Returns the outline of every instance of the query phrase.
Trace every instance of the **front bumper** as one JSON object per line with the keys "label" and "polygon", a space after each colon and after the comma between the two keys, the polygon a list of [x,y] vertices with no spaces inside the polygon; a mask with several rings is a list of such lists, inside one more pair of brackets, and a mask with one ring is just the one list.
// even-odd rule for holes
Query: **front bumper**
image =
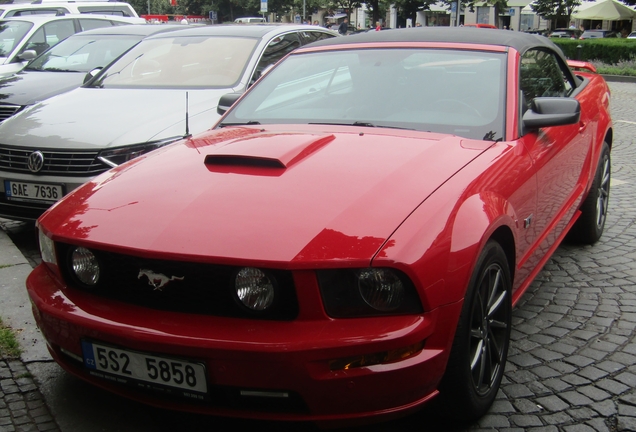
{"label": "front bumper", "polygon": [[[301,309],[298,319],[291,322],[249,320],[158,311],[95,297],[61,287],[45,265],[39,265],[27,279],[27,288],[32,301],[35,318],[45,337],[52,355],[63,368],[85,380],[115,393],[152,405],[172,409],[216,415],[247,418],[296,421],[300,420],[334,422],[388,418],[413,411],[438,393],[436,388],[443,374],[454,329],[449,323],[458,315],[461,304],[449,305],[421,315],[335,320],[323,315],[322,319],[307,318]],[[161,392],[115,382],[93,374],[82,363],[81,341],[86,339],[126,349],[162,356],[171,356],[203,363],[207,371],[208,397],[203,401],[193,401]],[[424,341],[424,349],[416,355],[397,362],[342,370],[330,370],[331,360],[397,349]],[[282,393],[288,394],[288,398],[270,397]]]}

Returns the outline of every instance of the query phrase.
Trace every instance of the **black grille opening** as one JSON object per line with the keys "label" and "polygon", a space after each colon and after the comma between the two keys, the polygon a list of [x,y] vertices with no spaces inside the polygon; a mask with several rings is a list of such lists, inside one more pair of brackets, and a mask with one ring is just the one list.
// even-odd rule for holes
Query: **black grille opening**
{"label": "black grille opening", "polygon": [[[91,249],[100,264],[100,277],[98,283],[93,287],[84,286],[74,275],[71,266],[70,256],[76,247],[70,245],[57,243],[57,251],[61,261],[60,269],[68,285],[96,295],[136,305],[159,310],[208,315],[273,320],[294,320],[298,314],[298,304],[291,272],[282,270],[264,270],[275,279],[277,286],[277,300],[269,310],[262,313],[253,313],[240,306],[234,297],[234,279],[236,274],[242,267],[175,261],[149,259]],[[149,271],[170,281],[161,287],[151,284]]]}

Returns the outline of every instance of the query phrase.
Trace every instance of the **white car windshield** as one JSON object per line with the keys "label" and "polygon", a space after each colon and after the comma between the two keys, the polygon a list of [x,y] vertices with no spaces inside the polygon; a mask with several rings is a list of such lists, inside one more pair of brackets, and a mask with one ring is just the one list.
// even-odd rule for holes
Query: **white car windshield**
{"label": "white car windshield", "polygon": [[293,55],[272,70],[228,114],[221,126],[236,124],[284,124],[295,123],[334,124],[399,128],[445,133],[476,139],[495,140],[504,137],[505,54],[488,52],[432,49],[354,49]]}
{"label": "white car windshield", "polygon": [[112,61],[140,40],[142,36],[126,35],[120,35],[114,36],[108,35],[84,36],[77,35],[61,42],[45,53],[34,60],[27,66],[25,70],[68,72],[81,72],[86,73],[98,67],[103,67]]}
{"label": "white car windshield", "polygon": [[95,86],[107,88],[185,88],[189,87],[222,88],[233,87],[239,80],[259,39],[240,37],[228,37],[196,36],[194,37],[162,38],[143,41],[110,66],[101,78],[95,82]]}
{"label": "white car windshield", "polygon": [[0,57],[7,57],[25,36],[33,26],[32,23],[24,21],[0,21]]}

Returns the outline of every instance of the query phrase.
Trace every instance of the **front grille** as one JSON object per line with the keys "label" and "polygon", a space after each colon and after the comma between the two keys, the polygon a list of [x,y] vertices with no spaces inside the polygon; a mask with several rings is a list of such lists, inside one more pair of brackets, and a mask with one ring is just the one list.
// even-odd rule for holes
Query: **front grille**
{"label": "front grille", "polygon": [[[127,303],[159,310],[208,315],[276,320],[293,320],[298,315],[298,307],[292,275],[289,271],[263,269],[276,283],[277,290],[276,301],[268,311],[257,313],[246,309],[235,300],[233,292],[234,278],[240,267],[173,261],[155,260],[91,249],[100,264],[100,281],[93,287],[87,287],[75,278],[71,268],[70,257],[75,247],[59,243],[57,249],[61,263],[60,267],[68,286]],[[160,274],[172,280],[160,289],[149,284],[149,278],[142,274],[141,270],[149,270],[156,274]]]}
{"label": "front grille", "polygon": [[14,115],[24,107],[19,105],[0,104],[0,122],[1,122],[13,116]]}
{"label": "front grille", "polygon": [[29,155],[38,150],[42,152],[44,159],[44,163],[43,168],[37,174],[72,176],[95,176],[111,168],[102,163],[97,159],[98,151],[66,150],[44,150],[31,148],[0,146],[0,169],[6,172],[25,173],[31,173],[27,166]]}

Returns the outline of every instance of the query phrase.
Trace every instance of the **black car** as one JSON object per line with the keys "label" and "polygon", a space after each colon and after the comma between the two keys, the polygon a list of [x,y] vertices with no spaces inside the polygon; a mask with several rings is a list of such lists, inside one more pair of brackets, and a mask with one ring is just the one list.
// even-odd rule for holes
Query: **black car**
{"label": "black car", "polygon": [[0,80],[0,123],[26,107],[61,93],[77,88],[90,78],[94,73],[108,64],[149,35],[184,28],[178,25],[157,26],[140,24],[99,28],[75,34],[71,36],[35,58],[20,72]]}

